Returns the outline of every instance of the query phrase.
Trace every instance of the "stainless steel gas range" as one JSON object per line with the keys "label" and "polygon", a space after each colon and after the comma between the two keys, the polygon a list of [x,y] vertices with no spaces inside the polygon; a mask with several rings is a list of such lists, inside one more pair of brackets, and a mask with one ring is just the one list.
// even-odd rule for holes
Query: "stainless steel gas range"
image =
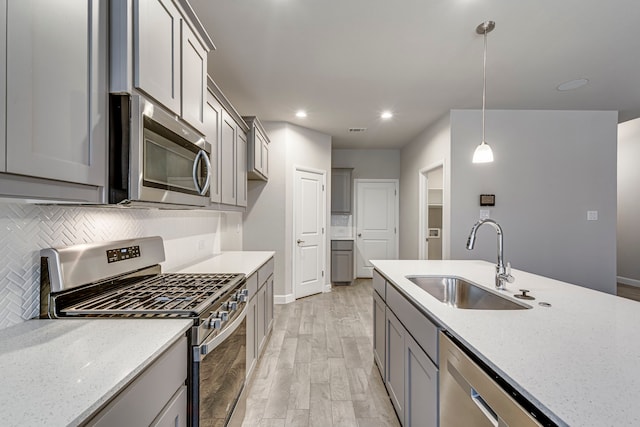
{"label": "stainless steel gas range", "polygon": [[130,317],[156,319],[166,317],[194,319],[189,336],[190,346],[188,382],[188,416],[191,426],[223,426],[227,424],[243,388],[246,371],[246,317],[245,308],[248,295],[243,274],[190,274],[162,273],[160,263],[165,260],[164,245],[160,236],[41,250],[41,318],[73,318]]}

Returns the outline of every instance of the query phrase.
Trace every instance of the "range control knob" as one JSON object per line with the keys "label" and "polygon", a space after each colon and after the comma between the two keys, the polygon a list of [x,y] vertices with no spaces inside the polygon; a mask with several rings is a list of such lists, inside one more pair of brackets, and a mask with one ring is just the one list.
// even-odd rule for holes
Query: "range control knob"
{"label": "range control knob", "polygon": [[230,311],[232,312],[237,310],[237,301],[231,301],[228,304],[229,308],[229,312]]}
{"label": "range control knob", "polygon": [[240,294],[238,297],[238,302],[246,302],[247,300],[247,296],[244,294]]}
{"label": "range control knob", "polygon": [[209,328],[212,329],[221,329],[221,319],[219,318],[213,317],[209,319]]}
{"label": "range control knob", "polygon": [[219,312],[218,310],[217,317],[222,321],[227,321],[228,319],[228,311],[224,310],[220,310]]}

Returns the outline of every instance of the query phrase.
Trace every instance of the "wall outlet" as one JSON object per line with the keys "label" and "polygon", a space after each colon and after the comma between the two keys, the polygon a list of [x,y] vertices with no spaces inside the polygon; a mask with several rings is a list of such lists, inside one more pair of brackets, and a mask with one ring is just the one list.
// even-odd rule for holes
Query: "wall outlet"
{"label": "wall outlet", "polygon": [[490,218],[490,210],[486,210],[482,209],[481,208],[479,218],[482,219],[486,219]]}
{"label": "wall outlet", "polygon": [[598,211],[587,211],[587,220],[590,221],[597,221],[598,219]]}

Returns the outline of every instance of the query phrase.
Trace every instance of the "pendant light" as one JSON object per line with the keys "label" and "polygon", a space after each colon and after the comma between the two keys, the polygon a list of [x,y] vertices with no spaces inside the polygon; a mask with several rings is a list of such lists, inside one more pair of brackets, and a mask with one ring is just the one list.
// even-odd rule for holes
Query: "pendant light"
{"label": "pendant light", "polygon": [[495,28],[495,21],[486,21],[477,26],[476,33],[484,35],[484,46],[483,69],[483,84],[482,107],[482,141],[476,148],[474,153],[472,163],[484,163],[493,162],[493,153],[491,148],[485,141],[485,118],[486,96],[486,65],[487,43],[487,34]]}

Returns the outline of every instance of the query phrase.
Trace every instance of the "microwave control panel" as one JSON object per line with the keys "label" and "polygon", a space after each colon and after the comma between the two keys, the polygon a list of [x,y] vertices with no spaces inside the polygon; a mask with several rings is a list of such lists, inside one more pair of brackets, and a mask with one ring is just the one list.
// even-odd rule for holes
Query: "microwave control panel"
{"label": "microwave control panel", "polygon": [[134,258],[140,257],[140,246],[136,246],[126,247],[122,248],[112,249],[106,251],[108,263],[118,262],[129,259]]}

